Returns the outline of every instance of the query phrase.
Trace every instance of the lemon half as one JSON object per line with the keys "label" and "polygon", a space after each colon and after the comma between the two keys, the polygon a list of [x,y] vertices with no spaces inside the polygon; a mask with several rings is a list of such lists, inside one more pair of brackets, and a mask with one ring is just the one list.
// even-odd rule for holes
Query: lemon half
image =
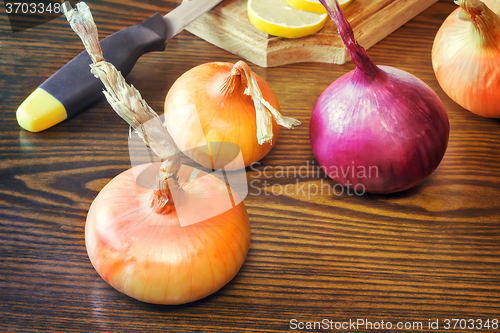
{"label": "lemon half", "polygon": [[314,33],[322,29],[327,20],[327,14],[322,14],[298,9],[293,6],[286,0],[248,0],[247,7],[249,19],[252,24],[258,29],[270,35],[289,38],[300,38]]}

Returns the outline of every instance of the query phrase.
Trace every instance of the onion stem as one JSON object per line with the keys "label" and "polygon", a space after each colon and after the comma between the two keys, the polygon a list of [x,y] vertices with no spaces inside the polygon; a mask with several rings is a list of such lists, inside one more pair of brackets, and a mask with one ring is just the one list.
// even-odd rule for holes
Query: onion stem
{"label": "onion stem", "polygon": [[377,75],[380,71],[378,67],[372,61],[364,48],[356,42],[352,28],[343,14],[339,4],[336,0],[319,0],[326,9],[329,15],[336,25],[340,35],[353,62],[359,70],[368,75],[373,76]]}
{"label": "onion stem", "polygon": [[[76,9],[72,8],[69,2],[63,2],[62,10],[71,26],[81,39],[93,62],[90,66],[93,74],[100,79],[106,88],[103,92],[108,102],[119,116],[125,120],[162,161],[157,178],[157,186],[152,202],[158,212],[168,212],[174,209],[172,197],[169,186],[173,184],[176,192],[181,189],[176,180],[176,175],[181,165],[179,150],[158,115],[147,103],[136,88],[127,84],[120,72],[110,63],[105,61],[98,41],[98,31],[88,6],[83,2],[78,3]],[[173,178],[174,182],[168,182],[169,178]]]}
{"label": "onion stem", "polygon": [[[271,116],[272,115],[278,124],[288,129],[290,129],[301,124],[301,122],[293,118],[282,116],[280,112],[273,107],[265,100],[259,87],[255,76],[253,72],[245,62],[240,60],[235,64],[231,73],[233,75],[239,75],[243,74],[245,76],[247,83],[247,87],[244,92],[245,94],[250,96],[253,100],[256,112],[257,133],[258,143],[262,145],[266,142],[272,142],[272,138],[273,136]],[[265,110],[269,110],[270,114]]]}
{"label": "onion stem", "polygon": [[500,18],[487,6],[482,1],[476,0],[456,0],[455,3],[458,4],[461,8],[459,12],[459,18],[463,20],[467,20],[472,22],[471,31],[476,38],[474,39],[479,42],[481,46],[498,48],[498,43],[500,36]]}

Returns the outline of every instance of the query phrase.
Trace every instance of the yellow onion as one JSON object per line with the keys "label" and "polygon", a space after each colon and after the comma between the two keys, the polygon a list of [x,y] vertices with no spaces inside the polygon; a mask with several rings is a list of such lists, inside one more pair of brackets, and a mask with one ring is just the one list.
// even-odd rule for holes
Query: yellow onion
{"label": "yellow onion", "polygon": [[165,102],[165,123],[179,149],[195,161],[207,168],[233,170],[241,165],[232,162],[238,153],[226,148],[232,145],[221,145],[218,143],[231,143],[240,148],[245,167],[265,157],[276,142],[280,129],[279,125],[290,128],[301,123],[293,118],[281,116],[279,104],[275,95],[267,83],[259,76],[253,72],[245,62],[239,60],[236,64],[217,62],[203,64],[193,68],[179,77],[168,92]]}
{"label": "yellow onion", "polygon": [[477,0],[459,0],[455,2],[460,5],[443,23],[436,35],[432,50],[432,65],[439,83],[448,96],[464,108],[476,114],[486,117],[500,117],[500,19],[498,15],[500,11],[500,0],[488,0],[484,2]]}
{"label": "yellow onion", "polygon": [[97,30],[87,5],[80,1],[75,12],[66,2],[62,9],[73,29],[82,39],[93,61],[91,72],[102,81],[106,89],[103,94],[115,111],[126,121],[153,152],[161,159],[161,163],[145,164],[134,167],[115,177],[102,189],[91,205],[85,225],[85,242],[90,260],[101,277],[117,290],[141,301],[162,304],[179,304],[198,300],[218,290],[234,277],[244,262],[250,243],[250,227],[247,213],[241,198],[224,182],[212,175],[181,164],[179,151],[156,112],[152,110],[136,89],[128,85],[114,66],[104,60],[98,41]]}
{"label": "yellow onion", "polygon": [[[215,177],[201,172],[192,180],[188,180],[196,169],[183,165],[178,172],[180,193],[175,198],[175,209],[159,208],[157,201],[161,200],[155,190],[138,186],[134,175],[139,174],[149,166],[145,164],[128,170],[117,176],[103,188],[93,202],[88,214],[85,230],[85,238],[88,255],[94,267],[103,279],[120,292],[144,302],[163,304],[179,304],[197,300],[213,293],[229,282],[236,274],[244,262],[250,243],[250,227],[247,213],[244,204],[236,198],[240,203],[218,215],[203,220],[203,216],[228,204],[228,186]],[[182,226],[178,214],[180,209],[194,219],[203,221]]]}

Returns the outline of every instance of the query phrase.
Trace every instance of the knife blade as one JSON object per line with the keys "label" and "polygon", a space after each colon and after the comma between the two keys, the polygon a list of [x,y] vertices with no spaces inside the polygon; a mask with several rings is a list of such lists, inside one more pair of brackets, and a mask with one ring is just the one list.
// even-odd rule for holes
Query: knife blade
{"label": "knife blade", "polygon": [[[90,73],[89,65],[93,62],[87,52],[83,51],[60,69],[33,91],[19,107],[16,112],[16,117],[19,125],[24,129],[31,132],[39,132],[49,128],[78,113],[102,96],[104,85]],[[181,4],[163,17],[158,13],[143,21],[118,31],[101,40],[100,44],[105,59],[116,67],[125,76],[130,72],[141,55],[149,52],[165,50],[165,43],[175,36],[194,20],[220,3],[223,0],[191,0]]]}

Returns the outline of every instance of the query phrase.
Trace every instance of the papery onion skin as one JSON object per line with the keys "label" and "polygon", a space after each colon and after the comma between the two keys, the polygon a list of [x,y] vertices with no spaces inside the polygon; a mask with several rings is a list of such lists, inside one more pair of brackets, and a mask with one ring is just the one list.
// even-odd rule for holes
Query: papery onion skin
{"label": "papery onion skin", "polygon": [[[257,130],[255,106],[250,96],[243,94],[246,87],[246,81],[243,75],[231,75],[234,64],[221,62],[212,62],[203,64],[193,68],[183,74],[173,85],[167,95],[165,102],[165,114],[166,124],[170,134],[181,151],[198,163],[208,168],[214,167],[209,158],[215,155],[224,160],[223,152],[208,152],[205,144],[213,142],[227,142],[236,144],[240,147],[245,167],[264,158],[270,151],[278,138],[280,127],[272,117],[272,142],[259,145],[256,134]],[[276,110],[280,111],[278,100],[269,86],[262,78],[255,74],[259,86],[263,96]],[[242,167],[237,163],[225,165],[225,170],[233,170]],[[200,122],[203,133],[198,130]]]}
{"label": "papery onion skin", "polygon": [[344,75],[331,84],[322,94],[315,105],[310,124],[310,138],[315,157],[324,170],[330,177],[344,186],[371,193],[391,193],[405,190],[420,183],[436,169],[445,154],[449,136],[449,123],[445,107],[437,95],[423,82],[407,72],[389,66],[377,66],[381,72],[374,77],[365,74],[358,68]]}
{"label": "papery onion skin", "polygon": [[[85,229],[85,236],[87,251],[92,264],[103,279],[120,292],[144,302],[160,304],[180,304],[195,301],[216,292],[236,275],[244,261],[250,244],[250,227],[247,213],[243,201],[222,214],[191,225],[181,227],[175,210],[167,214],[157,214],[150,205],[153,190],[137,186],[134,175],[139,173],[148,166],[141,165],[123,172],[108,183],[97,196],[90,208]],[[216,206],[221,199],[228,196],[226,184],[213,176],[205,175],[182,184],[185,200],[181,204],[186,208],[192,207],[193,212],[199,212],[200,203]],[[188,178],[193,168],[182,166],[179,172],[179,178]]]}
{"label": "papery onion skin", "polygon": [[[477,33],[472,22],[458,18],[461,8],[458,8],[448,16],[440,28],[435,38],[432,50],[432,65],[439,83],[442,88],[450,98],[464,108],[480,116],[496,118],[500,118],[500,26],[490,32],[497,35],[490,41],[484,44],[484,38]],[[483,2],[490,7],[498,16],[500,12],[500,0],[488,0]]]}

